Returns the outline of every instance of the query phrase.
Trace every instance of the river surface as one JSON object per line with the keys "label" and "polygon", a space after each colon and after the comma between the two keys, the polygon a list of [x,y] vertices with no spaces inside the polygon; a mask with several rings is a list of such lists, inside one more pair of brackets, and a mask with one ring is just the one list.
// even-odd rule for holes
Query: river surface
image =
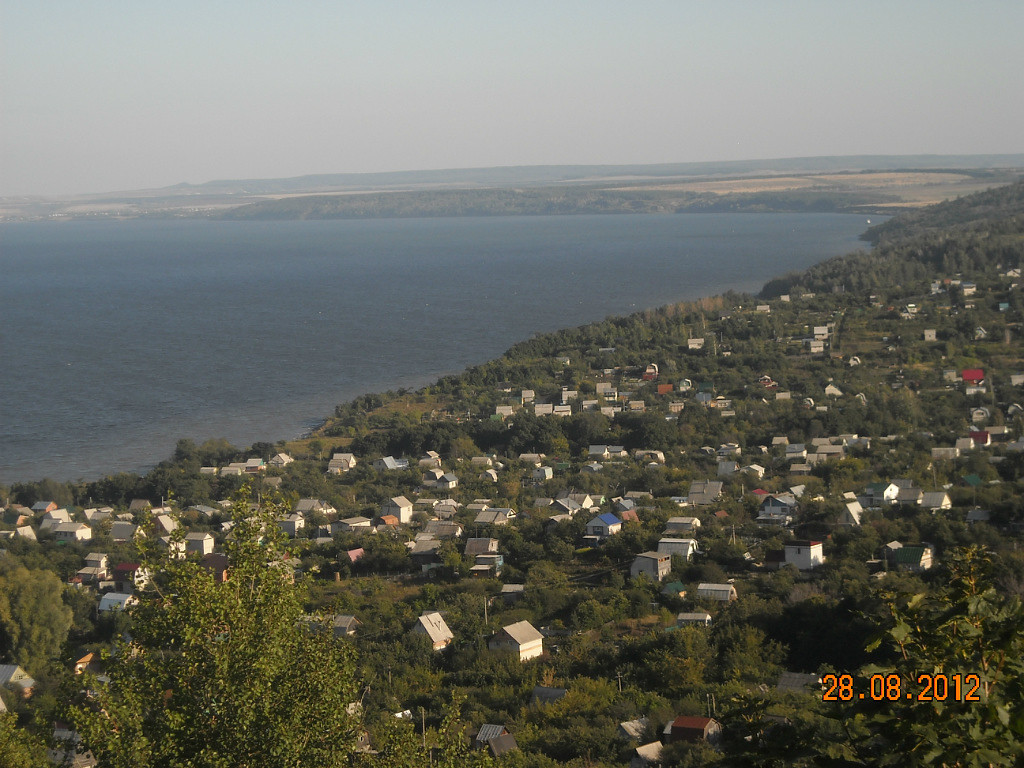
{"label": "river surface", "polygon": [[771,277],[867,246],[856,238],[868,226],[862,216],[822,214],[683,214],[278,222],[150,221],[0,224],[0,482],[91,479],[120,471],[143,471],[170,455],[178,438],[225,438],[238,446],[299,436],[333,412],[335,405],[367,392],[418,386],[500,355],[514,343],[531,335],[732,289],[755,292]]}

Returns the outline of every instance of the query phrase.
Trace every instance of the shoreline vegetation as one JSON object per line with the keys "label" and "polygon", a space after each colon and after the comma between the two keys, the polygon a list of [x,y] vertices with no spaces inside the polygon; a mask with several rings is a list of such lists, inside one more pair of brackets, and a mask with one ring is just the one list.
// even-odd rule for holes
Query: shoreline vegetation
{"label": "shoreline vegetation", "polygon": [[[1015,766],[1024,753],[1024,180],[889,219],[865,234],[875,247],[772,279],[758,296],[729,293],[534,336],[495,359],[419,389],[367,394],[341,405],[310,439],[237,448],[222,441],[179,441],[173,456],[142,476],[126,473],[81,483],[27,482],[0,489],[5,502],[0,559],[0,661],[22,672],[0,691],[0,743],[34,767],[45,747],[93,752],[100,765],[171,766],[204,754],[215,765],[457,765],[517,768],[660,766]],[[335,720],[332,734],[311,730],[326,706]]]}

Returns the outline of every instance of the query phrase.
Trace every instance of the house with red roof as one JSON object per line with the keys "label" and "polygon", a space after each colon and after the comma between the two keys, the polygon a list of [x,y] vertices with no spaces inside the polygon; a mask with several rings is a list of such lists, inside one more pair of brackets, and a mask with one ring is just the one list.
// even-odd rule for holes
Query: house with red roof
{"label": "house with red roof", "polygon": [[983,383],[985,378],[983,369],[965,369],[962,371],[961,378],[966,384],[979,385]]}

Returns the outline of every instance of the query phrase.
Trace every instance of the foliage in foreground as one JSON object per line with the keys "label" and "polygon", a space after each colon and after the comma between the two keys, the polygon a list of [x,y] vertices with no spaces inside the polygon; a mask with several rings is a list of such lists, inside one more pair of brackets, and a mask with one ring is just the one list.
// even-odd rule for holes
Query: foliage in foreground
{"label": "foliage in foreground", "polygon": [[218,584],[210,572],[191,560],[167,560],[132,613],[131,637],[120,639],[108,659],[109,682],[89,681],[93,693],[69,713],[87,746],[107,768],[187,767],[204,768],[345,765],[355,743],[355,725],[346,708],[354,699],[354,663],[350,651],[327,630],[304,621],[300,592],[295,585],[276,521],[279,510],[272,502],[252,511],[241,497],[235,506],[236,524],[227,549],[230,565],[228,581]]}
{"label": "foliage in foreground", "polygon": [[[946,582],[924,593],[883,595],[887,620],[867,650],[880,654],[878,660],[850,673],[845,685],[834,691],[841,699],[815,715],[808,710],[785,723],[772,716],[770,701],[752,696],[738,697],[727,721],[729,741],[722,765],[867,767],[902,766],[973,768],[1021,765],[1024,760],[1024,612],[1019,597],[1002,594],[994,585],[991,558],[979,547],[949,551],[946,560]],[[977,676],[977,700],[966,700],[976,687],[967,676]]]}

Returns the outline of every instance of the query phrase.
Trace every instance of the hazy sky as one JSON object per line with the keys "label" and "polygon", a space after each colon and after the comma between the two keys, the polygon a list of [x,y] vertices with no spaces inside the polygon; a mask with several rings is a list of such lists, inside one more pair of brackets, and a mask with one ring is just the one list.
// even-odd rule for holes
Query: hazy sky
{"label": "hazy sky", "polygon": [[1024,152],[1024,2],[1020,0],[785,0],[473,1],[220,0],[153,2],[140,0],[0,0],[0,195],[102,192],[237,178],[285,177],[302,174],[542,164],[650,163],[852,154]]}

